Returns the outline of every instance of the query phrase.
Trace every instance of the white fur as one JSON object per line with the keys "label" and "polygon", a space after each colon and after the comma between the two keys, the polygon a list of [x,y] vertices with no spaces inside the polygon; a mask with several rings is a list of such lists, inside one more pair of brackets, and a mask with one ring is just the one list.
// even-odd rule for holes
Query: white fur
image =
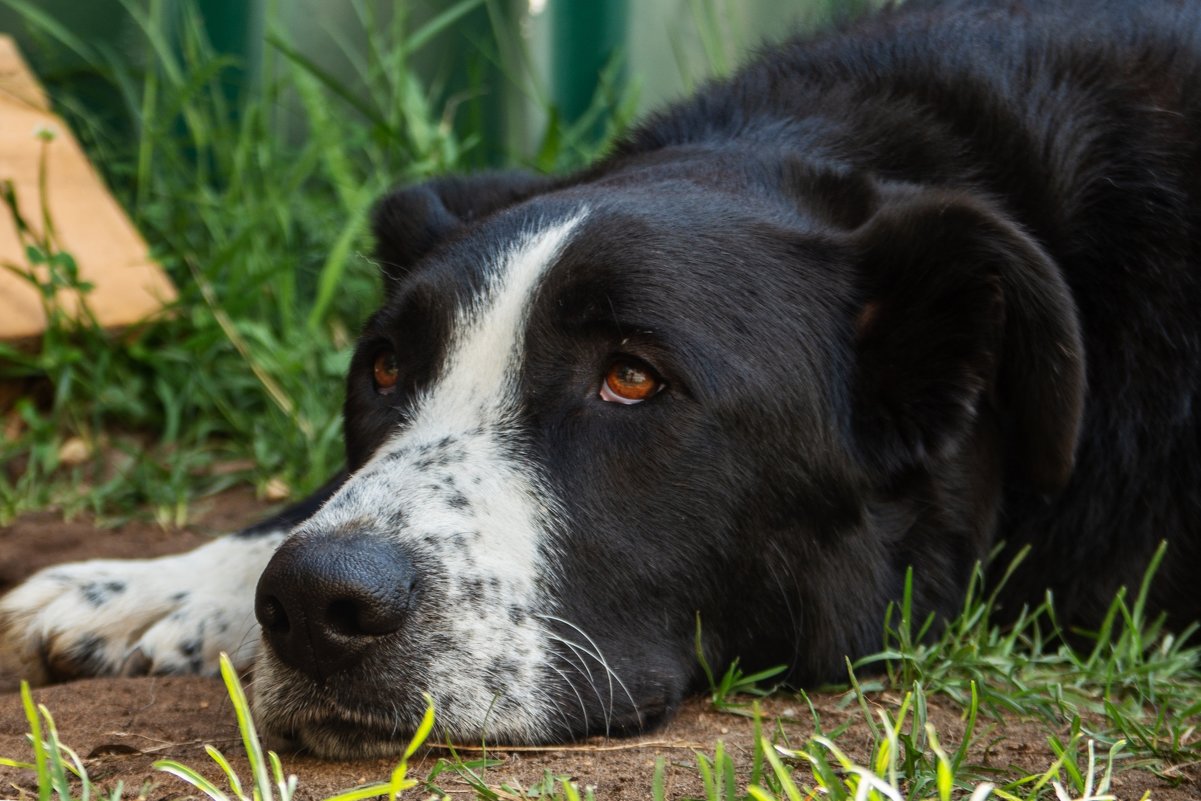
{"label": "white fur", "polygon": [[[252,610],[257,578],[284,537],[283,531],[252,537],[223,537],[184,554],[144,560],[94,560],[55,566],[42,570],[0,600],[0,627],[5,630],[8,645],[21,661],[24,676],[36,681],[47,680],[47,664],[72,664],[87,674],[152,673],[215,673],[220,651],[227,651],[238,666],[248,666],[255,656],[259,634]],[[90,656],[84,664],[79,664],[84,652]]]}
{"label": "white fur", "polygon": [[[426,654],[430,634],[453,643],[453,653],[438,652],[421,674],[422,688],[434,695],[441,725],[449,731],[531,739],[554,711],[540,688],[546,686],[547,635],[540,614],[550,613],[538,584],[551,578],[546,554],[552,543],[554,504],[536,466],[511,444],[517,399],[515,394],[530,303],[543,276],[581,218],[576,217],[522,238],[493,264],[487,289],[471,307],[460,310],[452,343],[438,379],[417,402],[411,424],[396,433],[294,536],[341,530],[361,531],[398,542],[417,564],[420,601],[405,630],[406,652]],[[279,686],[284,671],[269,657],[257,669],[269,679],[259,683],[256,704],[266,726],[303,732],[305,710]],[[495,693],[484,685],[491,665],[503,656],[514,673],[503,678],[516,712],[498,713]],[[520,620],[510,619],[514,609],[521,610]]]}

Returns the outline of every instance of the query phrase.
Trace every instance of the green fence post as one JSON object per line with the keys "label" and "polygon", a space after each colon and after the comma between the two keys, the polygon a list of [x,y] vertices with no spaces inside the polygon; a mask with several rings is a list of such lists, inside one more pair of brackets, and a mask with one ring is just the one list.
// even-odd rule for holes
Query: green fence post
{"label": "green fence post", "polygon": [[[566,124],[573,124],[587,111],[596,92],[601,71],[626,44],[628,11],[626,0],[551,0],[548,10],[551,16],[551,40],[552,99]],[[604,123],[598,121],[593,130],[594,135],[599,135]]]}
{"label": "green fence post", "polygon": [[264,0],[196,0],[196,6],[204,25],[206,35],[215,53],[234,56],[238,62],[237,68],[224,71],[221,84],[226,97],[234,103],[235,114],[246,91],[257,85],[259,69],[262,62],[264,33]]}

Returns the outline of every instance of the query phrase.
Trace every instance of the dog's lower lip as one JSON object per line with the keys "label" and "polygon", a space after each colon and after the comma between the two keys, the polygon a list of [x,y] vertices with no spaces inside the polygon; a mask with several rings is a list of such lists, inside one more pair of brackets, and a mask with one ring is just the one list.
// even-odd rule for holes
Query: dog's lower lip
{"label": "dog's lower lip", "polygon": [[347,758],[375,756],[394,751],[398,754],[406,747],[412,734],[409,727],[398,724],[389,727],[355,720],[352,715],[340,716],[335,713],[291,727],[286,732],[268,732],[266,737],[289,751],[310,751],[320,756],[331,756],[321,748],[320,744],[334,742],[342,744],[343,748],[332,757]]}
{"label": "dog's lower lip", "polygon": [[271,732],[265,732],[262,736],[262,743],[268,750],[283,753],[291,752],[299,750],[302,746],[297,740],[292,737]]}

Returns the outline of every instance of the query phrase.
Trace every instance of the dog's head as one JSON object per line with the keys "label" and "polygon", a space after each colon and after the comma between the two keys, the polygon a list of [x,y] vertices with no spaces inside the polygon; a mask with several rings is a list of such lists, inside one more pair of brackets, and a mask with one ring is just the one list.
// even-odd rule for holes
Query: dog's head
{"label": "dog's head", "polygon": [[262,577],[257,604],[266,643],[256,671],[256,707],[266,728],[328,756],[394,752],[416,725],[430,693],[442,733],[463,740],[540,742],[646,730],[704,681],[693,643],[698,629],[707,660],[718,666],[738,656],[747,667],[787,663],[796,682],[838,677],[845,659],[874,649],[887,603],[899,596],[907,566],[916,565],[918,610],[951,611],[973,562],[986,554],[1003,477],[1016,474],[1042,486],[1061,483],[1070,469],[1083,388],[1080,344],[1070,297],[1042,250],[991,206],[969,197],[879,187],[850,172],[786,161],[752,169],[684,159],[680,163],[638,165],[559,185],[510,174],[443,180],[385,198],[375,217],[386,302],[366,325],[349,372],[345,421],[350,476],[340,490],[286,542]]}

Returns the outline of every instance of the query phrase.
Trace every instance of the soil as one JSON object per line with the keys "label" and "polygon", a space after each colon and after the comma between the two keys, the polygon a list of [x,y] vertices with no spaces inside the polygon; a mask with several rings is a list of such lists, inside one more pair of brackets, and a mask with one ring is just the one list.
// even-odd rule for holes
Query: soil
{"label": "soil", "polygon": [[[203,750],[209,743],[225,753],[244,778],[248,775],[232,709],[223,686],[217,679],[186,677],[88,679],[39,689],[33,695],[53,713],[62,741],[78,753],[99,789],[124,783],[126,798],[165,799],[200,797],[189,785],[152,767],[154,760],[172,758],[198,769],[224,788],[219,772]],[[719,738],[743,771],[751,765],[753,727],[747,718],[717,711],[706,699],[694,699],[663,730],[632,740],[595,740],[573,746],[534,749],[500,748],[486,752],[492,763],[479,771],[481,779],[503,798],[515,797],[552,775],[595,787],[597,799],[648,799],[657,759],[664,759],[667,798],[705,797],[697,766],[697,752],[711,756]],[[268,508],[248,493],[232,492],[197,507],[197,522],[184,529],[167,531],[150,522],[131,522],[116,528],[103,528],[88,520],[65,521],[51,513],[29,515],[0,530],[0,592],[46,564],[92,557],[142,557],[182,551],[264,515]],[[1055,759],[1046,742],[1051,733],[1066,741],[1066,732],[1042,722],[1011,719],[982,721],[969,760],[1003,777],[1044,771]],[[388,760],[326,762],[296,754],[282,754],[285,770],[299,777],[298,799],[322,798],[361,783],[386,780],[394,764]],[[1201,765],[1174,767],[1169,778],[1138,770],[1125,770],[1116,777],[1114,791],[1119,799],[1140,799],[1146,791],[1161,801],[1191,801],[1201,796]],[[19,678],[13,665],[0,650],[0,756],[30,762],[32,755],[17,689]],[[856,705],[847,706],[840,695],[810,696],[825,732],[847,723],[849,729],[836,740],[854,758],[865,760],[872,738]],[[786,694],[765,700],[764,712],[793,747],[802,745],[814,730],[813,716],[807,705]],[[955,748],[963,727],[958,706],[936,695],[929,699],[929,715],[948,751]],[[0,798],[37,798],[32,772],[0,767]],[[434,782],[452,795],[471,798],[471,787],[462,777],[447,769]],[[425,777],[447,750],[432,746],[411,767],[410,776]],[[871,701],[894,714],[901,698],[884,692]],[[465,760],[480,758],[479,748],[459,747],[456,752]]]}

